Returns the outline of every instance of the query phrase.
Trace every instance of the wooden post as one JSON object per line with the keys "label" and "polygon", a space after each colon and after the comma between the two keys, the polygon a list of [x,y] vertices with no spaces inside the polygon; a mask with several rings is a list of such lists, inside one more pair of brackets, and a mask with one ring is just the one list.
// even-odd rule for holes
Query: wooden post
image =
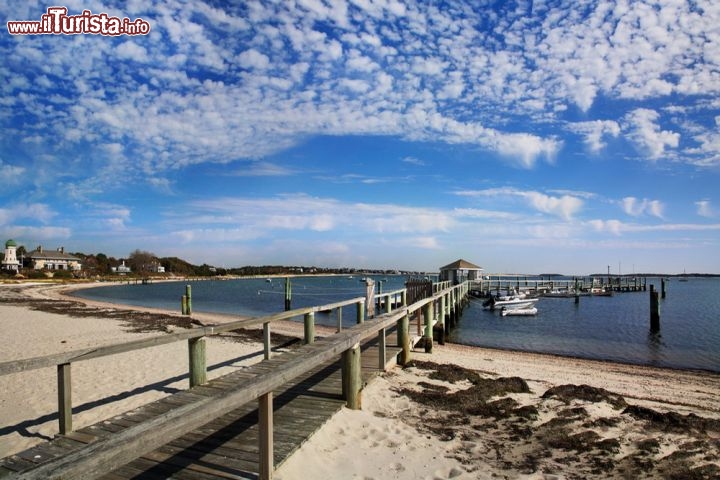
{"label": "wooden post", "polygon": [[575,294],[574,298],[574,302],[576,305],[579,304],[580,300],[578,281],[576,277],[575,280],[575,285],[574,294]]}
{"label": "wooden post", "polygon": [[397,332],[398,346],[402,348],[399,359],[400,361],[400,365],[405,366],[410,362],[411,356],[409,332],[409,314],[407,313],[397,321]]}
{"label": "wooden post", "polygon": [[407,305],[407,289],[403,289],[401,293],[401,305],[402,307],[406,307]]}
{"label": "wooden post", "polygon": [[198,338],[192,338],[188,340],[189,354],[189,378],[190,388],[207,383],[206,350],[206,341],[205,337],[200,337]]}
{"label": "wooden post", "polygon": [[268,361],[271,357],[271,339],[270,322],[263,322],[263,332],[264,354],[264,359]]}
{"label": "wooden post", "polygon": [[336,316],[337,332],[343,331],[342,330],[342,307],[338,307],[336,310]]}
{"label": "wooden post", "polygon": [[423,310],[423,314],[425,325],[425,353],[432,353],[433,343],[433,322],[432,324],[433,316],[433,303],[429,302],[424,306]]}
{"label": "wooden post", "polygon": [[666,283],[664,278],[662,278],[661,281],[661,298],[664,299],[666,298]]}
{"label": "wooden post", "polygon": [[314,343],[315,335],[314,314],[315,313],[311,312],[304,315],[304,344],[310,344]]}
{"label": "wooden post", "polygon": [[72,431],[72,399],[71,376],[71,363],[57,365],[58,404],[59,422],[59,434],[64,435]]}
{"label": "wooden post", "polygon": [[356,305],[356,316],[357,324],[360,324],[364,322],[365,312],[365,305],[364,301],[359,301]]}
{"label": "wooden post", "polygon": [[374,300],[375,284],[374,280],[370,279],[366,279],[366,294],[365,307],[366,315],[368,319],[374,318],[375,314],[375,302]]}
{"label": "wooden post", "polygon": [[191,285],[187,284],[189,285],[186,285],[187,308],[187,315],[191,315],[192,313],[192,302]]}
{"label": "wooden post", "polygon": [[386,301],[385,308],[385,313],[391,313],[392,309],[391,299],[391,295],[387,294],[389,295],[385,295],[385,303]]}
{"label": "wooden post", "polygon": [[650,286],[650,321],[651,331],[658,331],[660,328],[660,309],[659,305],[658,292],[655,291],[653,283]]}
{"label": "wooden post", "polygon": [[383,328],[378,331],[378,352],[379,362],[378,366],[380,371],[385,371],[386,363],[387,363],[386,356],[386,330],[387,329]]}
{"label": "wooden post", "polygon": [[346,401],[346,406],[351,409],[356,410],[361,409],[361,353],[359,343],[342,353],[342,381],[343,395]]}
{"label": "wooden post", "polygon": [[438,343],[441,345],[445,345],[445,338],[446,328],[445,321],[446,301],[446,297],[444,293],[440,298],[439,315],[438,321],[440,326],[440,330]]}
{"label": "wooden post", "polygon": [[181,300],[181,314],[183,315],[187,315],[187,297],[186,295],[182,295]]}
{"label": "wooden post", "polygon": [[285,311],[287,311],[291,310],[291,303],[292,293],[291,282],[290,277],[286,277],[285,282]]}
{"label": "wooden post", "polygon": [[260,453],[259,464],[259,476],[260,480],[271,480],[273,475],[274,468],[273,423],[273,393],[271,391],[258,398],[259,406],[258,410],[259,418],[259,449]]}

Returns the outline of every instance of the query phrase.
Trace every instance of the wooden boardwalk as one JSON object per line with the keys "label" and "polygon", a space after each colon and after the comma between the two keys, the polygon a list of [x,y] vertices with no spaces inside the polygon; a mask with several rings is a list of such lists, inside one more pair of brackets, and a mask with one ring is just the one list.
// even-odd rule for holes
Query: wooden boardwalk
{"label": "wooden boardwalk", "polygon": [[[257,479],[259,475],[258,451],[259,447],[258,409],[256,402],[251,402],[188,433],[102,477],[109,480],[140,478],[147,479]],[[342,395],[340,362],[332,361],[312,370],[274,391],[274,462],[276,469],[345,404]],[[129,412],[67,434],[0,461],[0,477],[14,477],[16,473],[31,469],[52,458],[60,457],[85,445],[139,423],[159,416],[180,405],[196,400],[200,397],[212,397],[253,375],[263,375],[263,362],[253,366],[251,374],[242,369],[204,384],[151,403]],[[380,372],[377,342],[377,338],[364,343],[362,347],[362,374],[364,385]],[[398,351],[395,333],[387,336],[387,366],[394,364]]]}

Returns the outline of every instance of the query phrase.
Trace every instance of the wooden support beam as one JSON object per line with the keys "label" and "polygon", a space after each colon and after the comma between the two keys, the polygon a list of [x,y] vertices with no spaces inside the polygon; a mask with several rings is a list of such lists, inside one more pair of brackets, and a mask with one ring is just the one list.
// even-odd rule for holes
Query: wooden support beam
{"label": "wooden support beam", "polygon": [[69,363],[57,365],[58,404],[59,422],[59,433],[64,435],[72,431],[72,405],[71,364]]}
{"label": "wooden support beam", "polygon": [[361,372],[361,357],[360,344],[356,343],[354,346],[346,350],[342,354],[342,382],[343,394],[347,407],[354,410],[361,410],[361,389],[362,385]]}
{"label": "wooden support beam", "polygon": [[342,307],[338,307],[336,310],[336,318],[337,332],[341,332],[342,330],[342,315],[343,311]]}
{"label": "wooden support beam", "polygon": [[304,314],[304,344],[310,344],[314,343],[315,339],[315,333],[314,312]]}
{"label": "wooden support beam", "polygon": [[264,359],[268,361],[271,357],[271,336],[270,323],[266,321],[263,325],[263,333],[264,355]]}
{"label": "wooden support beam", "polygon": [[400,318],[397,323],[397,332],[398,346],[402,348],[399,359],[400,365],[405,366],[410,362],[411,358],[409,327],[409,314],[406,314]]}
{"label": "wooden support beam", "polygon": [[272,480],[274,468],[273,425],[273,395],[272,391],[259,397],[258,401],[259,403],[259,449],[260,453],[259,464],[259,476],[260,480]]}
{"label": "wooden support beam", "polygon": [[385,371],[386,363],[387,363],[386,356],[386,330],[387,329],[383,328],[378,331],[378,346],[379,352],[378,356],[379,358],[379,362],[378,366],[380,371]]}
{"label": "wooden support beam", "polygon": [[207,383],[206,341],[205,337],[201,337],[199,338],[193,338],[188,340],[189,360],[189,378],[190,388]]}
{"label": "wooden support beam", "polygon": [[425,353],[432,353],[433,343],[433,302],[428,302],[423,308],[423,314],[425,325],[425,331],[424,335],[425,339]]}

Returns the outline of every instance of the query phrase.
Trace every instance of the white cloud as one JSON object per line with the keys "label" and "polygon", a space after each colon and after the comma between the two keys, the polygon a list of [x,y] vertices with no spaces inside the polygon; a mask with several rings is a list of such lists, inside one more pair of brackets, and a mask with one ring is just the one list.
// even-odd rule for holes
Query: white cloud
{"label": "white cloud", "polygon": [[711,202],[707,200],[703,200],[695,202],[697,209],[697,214],[700,216],[710,218],[714,218],[715,214],[711,205]]}
{"label": "white cloud", "polygon": [[569,129],[584,136],[584,141],[590,151],[596,154],[606,147],[606,142],[602,139],[607,135],[614,137],[618,137],[620,133],[620,127],[617,122],[610,120],[596,120],[594,121],[580,122],[568,124]]}
{"label": "white cloud", "polygon": [[663,156],[667,147],[672,148],[678,148],[680,137],[680,133],[660,129],[656,122],[659,118],[659,114],[653,110],[640,108],[632,111],[625,118],[630,139],[636,144],[641,151],[647,154],[650,159],[656,160]]}
{"label": "white cloud", "polygon": [[0,161],[0,180],[8,184],[13,184],[18,182],[26,172],[26,169],[23,167],[4,163],[1,159]]}
{"label": "white cloud", "polygon": [[507,187],[502,188],[498,188],[474,191],[466,191],[456,192],[457,195],[466,196],[499,197],[517,197],[525,199],[529,206],[540,212],[554,215],[569,220],[582,209],[584,203],[582,199],[572,195],[552,196],[536,191],[525,191]]}
{"label": "white cloud", "polygon": [[254,49],[251,49],[241,52],[238,57],[238,60],[243,67],[247,68],[251,68],[259,70],[265,70],[270,66],[270,61],[267,55],[261,53]]}
{"label": "white cloud", "polygon": [[640,200],[634,197],[626,197],[621,200],[621,205],[624,212],[628,215],[637,217],[646,214],[659,218],[663,218],[664,204],[657,200],[652,200],[644,199]]}

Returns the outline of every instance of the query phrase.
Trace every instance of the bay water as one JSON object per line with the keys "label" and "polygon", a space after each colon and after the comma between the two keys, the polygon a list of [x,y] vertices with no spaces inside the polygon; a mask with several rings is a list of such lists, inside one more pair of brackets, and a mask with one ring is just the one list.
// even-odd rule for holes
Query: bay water
{"label": "bay water", "polygon": [[[449,334],[448,341],[467,345],[555,354],[575,357],[672,368],[707,370],[720,373],[720,278],[691,277],[686,283],[673,279],[666,284],[667,297],[660,303],[661,329],[655,333],[650,330],[650,301],[648,292],[615,293],[612,297],[581,297],[577,306],[572,298],[542,298],[537,302],[538,314],[533,317],[502,317],[499,313],[484,310],[479,300],[473,299],[455,328]],[[247,316],[262,316],[284,310],[284,278],[249,278],[191,282],[193,310]],[[75,295],[89,299],[124,304],[180,310],[180,298],[185,292],[186,282],[162,282],[145,285],[123,284],[77,291]],[[327,304],[365,295],[363,276],[307,276],[292,278],[292,308]],[[406,277],[398,275],[370,276],[387,292],[403,288]],[[316,314],[316,322],[325,325],[336,325],[335,313]],[[343,309],[343,323],[348,326],[354,321],[355,311],[352,305]],[[660,278],[648,278],[648,283],[660,289]]]}

